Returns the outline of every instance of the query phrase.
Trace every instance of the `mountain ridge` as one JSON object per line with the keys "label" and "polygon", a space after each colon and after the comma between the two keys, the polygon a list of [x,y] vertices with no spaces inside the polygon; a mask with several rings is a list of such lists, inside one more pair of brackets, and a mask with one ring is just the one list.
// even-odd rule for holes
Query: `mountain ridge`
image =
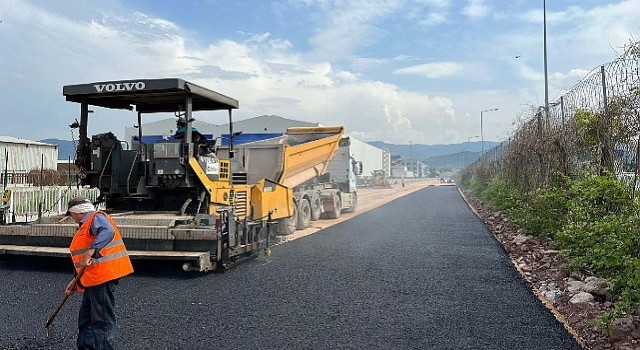
{"label": "mountain ridge", "polygon": [[[460,144],[438,144],[434,145],[412,144],[411,145],[405,144],[400,145],[387,143],[380,141],[372,141],[367,143],[379,148],[388,150],[393,155],[399,155],[406,158],[416,159],[420,161],[426,161],[430,158],[437,157],[448,156],[466,152],[470,152],[471,155],[475,153],[481,154],[483,147],[481,141],[458,143]],[[500,142],[492,141],[484,141],[484,152],[500,144]]]}
{"label": "mountain ridge", "polygon": [[[387,150],[394,156],[401,156],[404,158],[416,159],[430,165],[438,167],[451,166],[466,164],[475,160],[479,157],[482,149],[482,142],[478,141],[474,142],[454,144],[424,145],[420,144],[404,145],[392,144],[380,141],[366,142],[375,147]],[[38,141],[46,143],[58,145],[58,160],[64,160],[73,159],[75,156],[75,147],[73,141],[48,138]],[[486,151],[500,144],[499,142],[491,141],[484,141],[484,150]]]}

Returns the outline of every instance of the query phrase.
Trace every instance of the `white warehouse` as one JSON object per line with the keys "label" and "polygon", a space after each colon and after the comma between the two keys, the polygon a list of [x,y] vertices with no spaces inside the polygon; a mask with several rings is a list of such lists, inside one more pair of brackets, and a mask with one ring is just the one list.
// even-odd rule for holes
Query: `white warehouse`
{"label": "white warehouse", "polygon": [[50,144],[18,138],[7,136],[0,136],[0,167],[1,173],[0,178],[0,182],[4,181],[5,171],[9,178],[9,183],[23,182],[16,180],[20,177],[24,177],[30,170],[49,169],[57,170],[58,146]]}
{"label": "white warehouse", "polygon": [[390,153],[386,150],[381,149],[364,142],[351,137],[351,155],[354,160],[362,162],[363,166],[362,177],[371,177],[374,170],[384,170],[386,174],[390,174]]}

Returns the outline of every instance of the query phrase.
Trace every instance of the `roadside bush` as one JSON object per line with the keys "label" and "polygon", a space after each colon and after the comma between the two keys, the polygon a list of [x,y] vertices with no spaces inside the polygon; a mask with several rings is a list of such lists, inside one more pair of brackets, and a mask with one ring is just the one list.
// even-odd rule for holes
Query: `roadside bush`
{"label": "roadside bush", "polygon": [[488,182],[479,180],[474,178],[473,178],[469,180],[469,189],[472,194],[476,197],[481,199],[484,200],[484,198],[482,195],[484,191],[488,185]]}
{"label": "roadside bush", "polygon": [[621,240],[628,228],[625,222],[626,218],[622,218],[618,216],[611,215],[592,221],[585,221],[567,224],[565,228],[555,236],[559,245],[572,260],[574,267],[592,273],[604,274],[610,277],[618,270],[624,266],[624,253],[618,248],[622,248]]}
{"label": "roadside bush", "polygon": [[571,185],[571,195],[570,212],[574,219],[590,219],[602,217],[611,214],[622,214],[628,212],[633,208],[631,199],[629,195],[630,191],[629,186],[619,181],[615,177],[607,175],[601,176],[594,176],[575,182]]}
{"label": "roadside bush", "polygon": [[551,189],[545,188],[536,190],[528,194],[523,204],[515,208],[509,213],[516,224],[534,234],[544,236],[551,236],[563,227],[566,222],[566,218],[568,210],[568,191],[562,188]]}
{"label": "roadside bush", "polygon": [[565,254],[571,259],[573,267],[608,279],[614,283],[614,294],[621,298],[618,308],[629,310],[640,305],[640,218],[634,210],[629,195],[629,187],[610,176],[597,176],[574,182],[571,186],[566,223],[556,235],[556,241]]}
{"label": "roadside bush", "polygon": [[520,192],[514,187],[508,184],[506,181],[497,179],[487,183],[481,194],[481,198],[498,210],[509,210],[515,207],[521,206],[522,196]]}
{"label": "roadside bush", "polygon": [[606,278],[614,284],[613,292],[621,298],[618,307],[627,311],[640,306],[640,232],[639,228],[640,220],[637,216],[617,215],[610,215],[588,222],[586,221],[568,224],[565,229],[558,233],[556,241],[563,250],[571,259],[572,267]]}
{"label": "roadside bush", "polygon": [[470,189],[473,194],[497,210],[505,211],[516,224],[533,234],[549,236],[561,228],[564,223],[567,210],[567,198],[568,194],[566,190],[552,189],[540,189],[525,195],[505,180],[495,179],[489,182],[471,181]]}

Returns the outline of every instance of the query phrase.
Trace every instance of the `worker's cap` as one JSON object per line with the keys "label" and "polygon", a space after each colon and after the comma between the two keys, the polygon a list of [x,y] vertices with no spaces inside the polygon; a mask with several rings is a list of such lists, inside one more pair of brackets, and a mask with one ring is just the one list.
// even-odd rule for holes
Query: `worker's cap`
{"label": "worker's cap", "polygon": [[84,213],[95,210],[92,202],[89,198],[82,196],[78,196],[68,201],[68,209],[65,215],[69,215],[72,213]]}

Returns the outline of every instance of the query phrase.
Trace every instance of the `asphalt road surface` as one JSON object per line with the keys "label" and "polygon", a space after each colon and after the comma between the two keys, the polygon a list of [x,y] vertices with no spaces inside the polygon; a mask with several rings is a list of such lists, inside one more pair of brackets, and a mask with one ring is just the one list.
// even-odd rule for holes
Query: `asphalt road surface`
{"label": "asphalt road surface", "polygon": [[[533,294],[511,265],[503,250],[467,206],[454,187],[429,187],[309,236],[275,247],[271,257],[261,257],[220,274],[183,273],[176,264],[136,263],[136,274],[123,280],[117,288],[117,312],[119,317],[118,344],[120,349],[544,349],[580,349],[577,343]],[[1,258],[0,263],[0,349],[74,349],[80,297],[74,296],[57,317],[47,339],[43,324],[61,298],[63,289],[71,278],[69,261],[38,258]]]}

